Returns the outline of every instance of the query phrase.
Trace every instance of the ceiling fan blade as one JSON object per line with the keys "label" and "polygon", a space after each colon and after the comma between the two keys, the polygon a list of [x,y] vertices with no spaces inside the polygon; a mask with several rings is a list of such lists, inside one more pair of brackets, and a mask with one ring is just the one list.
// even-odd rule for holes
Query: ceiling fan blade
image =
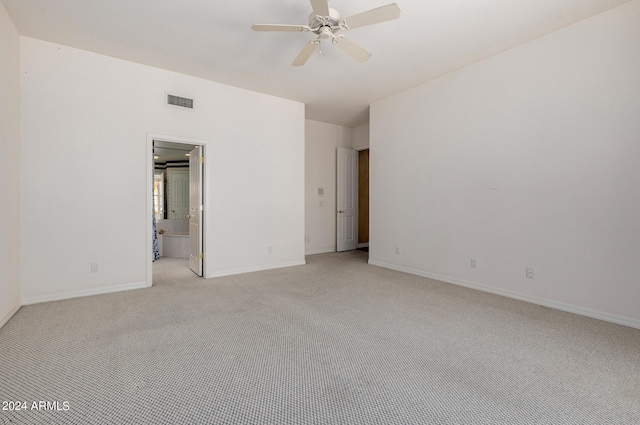
{"label": "ceiling fan blade", "polygon": [[398,19],[400,15],[400,8],[395,2],[390,4],[366,11],[349,17],[344,20],[349,29],[353,29],[388,21]]}
{"label": "ceiling fan blade", "polygon": [[355,43],[351,40],[343,36],[341,36],[338,40],[334,42],[335,45],[355,60],[361,63],[367,61],[371,57],[371,53],[366,50],[362,47]]}
{"label": "ceiling fan blade", "polygon": [[300,66],[304,65],[311,56],[319,46],[320,43],[315,40],[313,40],[306,45],[302,50],[296,59],[293,61],[292,66]]}
{"label": "ceiling fan blade", "polygon": [[300,25],[273,24],[254,24],[251,28],[255,31],[268,31],[291,32],[301,32],[310,30],[308,26]]}
{"label": "ceiling fan blade", "polygon": [[311,5],[313,10],[313,14],[325,17],[326,16],[330,16],[329,8],[328,4],[328,0],[311,0]]}

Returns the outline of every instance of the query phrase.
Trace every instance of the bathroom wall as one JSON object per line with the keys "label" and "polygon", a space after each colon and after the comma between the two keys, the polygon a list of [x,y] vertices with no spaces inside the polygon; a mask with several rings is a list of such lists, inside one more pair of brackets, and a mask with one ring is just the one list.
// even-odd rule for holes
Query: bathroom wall
{"label": "bathroom wall", "polygon": [[163,230],[174,233],[189,233],[189,219],[163,219],[157,221],[157,231]]}

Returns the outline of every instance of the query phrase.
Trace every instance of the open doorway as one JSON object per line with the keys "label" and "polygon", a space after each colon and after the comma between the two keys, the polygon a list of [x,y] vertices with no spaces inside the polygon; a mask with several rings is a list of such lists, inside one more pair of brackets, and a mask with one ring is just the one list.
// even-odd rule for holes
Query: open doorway
{"label": "open doorway", "polygon": [[357,249],[358,249],[368,252],[369,248],[369,149],[358,150],[358,240]]}
{"label": "open doorway", "polygon": [[153,212],[150,218],[149,246],[151,251],[147,272],[148,287],[152,284],[154,269],[153,265],[163,261],[163,270],[167,270],[166,263],[171,264],[174,269],[190,270],[198,276],[205,276],[204,251],[205,208],[204,185],[204,164],[205,146],[201,141],[164,136],[148,135],[148,151],[150,158],[150,208]]}

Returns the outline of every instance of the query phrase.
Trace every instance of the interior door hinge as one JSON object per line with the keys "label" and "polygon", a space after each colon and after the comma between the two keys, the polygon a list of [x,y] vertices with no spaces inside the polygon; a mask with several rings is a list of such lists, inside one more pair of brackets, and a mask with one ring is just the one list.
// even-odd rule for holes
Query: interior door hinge
{"label": "interior door hinge", "polygon": [[204,157],[200,157],[200,163],[202,163],[203,165],[204,161]]}
{"label": "interior door hinge", "polygon": [[200,254],[200,259],[204,259],[204,254],[202,251]]}

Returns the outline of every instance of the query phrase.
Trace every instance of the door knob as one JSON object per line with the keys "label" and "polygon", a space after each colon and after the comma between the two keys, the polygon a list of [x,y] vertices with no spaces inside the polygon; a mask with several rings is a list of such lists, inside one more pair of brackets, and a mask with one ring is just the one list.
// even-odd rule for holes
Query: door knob
{"label": "door knob", "polygon": [[346,211],[342,210],[338,210],[337,212],[340,214],[344,213]]}

